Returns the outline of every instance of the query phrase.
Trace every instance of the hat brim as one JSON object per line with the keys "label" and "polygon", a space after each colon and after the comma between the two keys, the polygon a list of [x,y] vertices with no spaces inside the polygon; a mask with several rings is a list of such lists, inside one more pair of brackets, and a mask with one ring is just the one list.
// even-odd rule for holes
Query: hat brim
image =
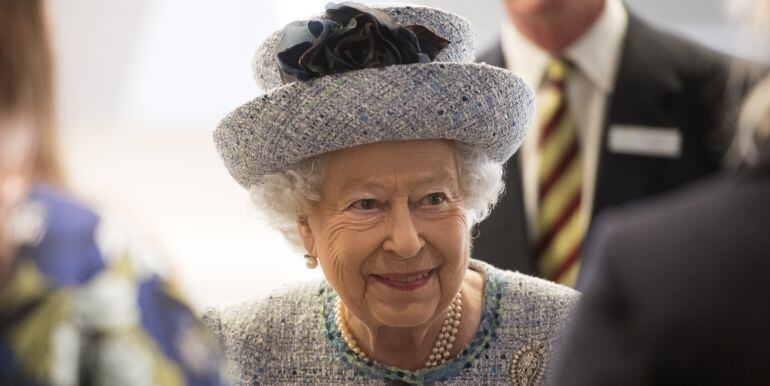
{"label": "hat brim", "polygon": [[423,139],[449,139],[465,143],[481,150],[494,160],[504,162],[518,149],[526,133],[534,107],[534,97],[528,86],[509,71],[484,64],[433,62],[434,63],[400,65],[360,70],[322,77],[304,82],[294,82],[275,89],[237,108],[222,120],[214,133],[216,146],[232,176],[244,187],[257,183],[262,175],[285,169],[289,165],[323,153],[376,142]]}

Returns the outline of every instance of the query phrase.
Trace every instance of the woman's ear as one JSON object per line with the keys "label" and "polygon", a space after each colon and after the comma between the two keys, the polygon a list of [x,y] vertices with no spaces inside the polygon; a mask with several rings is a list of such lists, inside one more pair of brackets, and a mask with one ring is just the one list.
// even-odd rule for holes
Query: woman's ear
{"label": "woman's ear", "polygon": [[307,253],[313,256],[316,256],[315,251],[315,244],[314,235],[310,227],[307,217],[297,217],[297,224],[300,236],[304,246]]}

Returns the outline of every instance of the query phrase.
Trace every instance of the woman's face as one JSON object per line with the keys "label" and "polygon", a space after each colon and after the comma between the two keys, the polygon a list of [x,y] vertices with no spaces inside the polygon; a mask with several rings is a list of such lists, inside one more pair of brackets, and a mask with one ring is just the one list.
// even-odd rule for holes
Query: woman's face
{"label": "woman's face", "polygon": [[468,265],[470,240],[458,179],[458,168],[450,142],[442,140],[424,140],[377,143],[334,152],[327,157],[320,200],[310,210],[307,218],[299,221],[300,232],[308,252],[318,257],[326,279],[339,295],[346,306],[356,317],[371,327],[409,327],[422,325],[441,315],[459,289]]}

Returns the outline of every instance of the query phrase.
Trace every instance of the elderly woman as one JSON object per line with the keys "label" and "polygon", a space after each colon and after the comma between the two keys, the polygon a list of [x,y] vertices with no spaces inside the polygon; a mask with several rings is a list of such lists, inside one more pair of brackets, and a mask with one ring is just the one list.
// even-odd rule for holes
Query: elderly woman
{"label": "elderly woman", "polygon": [[375,9],[349,3],[329,6],[322,17],[293,23],[270,37],[257,51],[254,67],[256,79],[268,92],[234,111],[222,121],[214,136],[217,146],[232,176],[251,191],[255,202],[288,239],[305,250],[308,268],[321,265],[326,281],[300,284],[269,297],[207,312],[205,320],[220,339],[231,365],[231,373],[239,384],[380,384],[388,381],[400,384],[535,384],[540,383],[557,344],[563,324],[578,295],[568,288],[471,260],[471,227],[487,216],[502,188],[502,164],[521,144],[533,107],[532,93],[510,72],[473,62],[473,33],[467,20],[436,9],[421,7],[388,7]]}

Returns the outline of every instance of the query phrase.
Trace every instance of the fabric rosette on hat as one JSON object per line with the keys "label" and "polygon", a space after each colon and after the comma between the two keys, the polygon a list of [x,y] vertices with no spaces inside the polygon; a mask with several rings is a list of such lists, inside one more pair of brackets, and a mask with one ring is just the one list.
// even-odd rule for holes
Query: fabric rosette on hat
{"label": "fabric rosette on hat", "polygon": [[529,124],[534,105],[532,92],[523,82],[509,71],[474,62],[474,34],[470,23],[464,18],[438,9],[419,6],[384,6],[374,8],[352,3],[328,4],[325,15],[304,21],[295,22],[272,34],[257,50],[253,64],[254,78],[266,93],[237,108],[223,119],[214,133],[216,145],[231,175],[245,188],[259,182],[260,176],[284,169],[297,162],[323,153],[376,142],[424,139],[446,139],[458,141],[480,149],[492,159],[501,162],[507,160],[521,144]]}

